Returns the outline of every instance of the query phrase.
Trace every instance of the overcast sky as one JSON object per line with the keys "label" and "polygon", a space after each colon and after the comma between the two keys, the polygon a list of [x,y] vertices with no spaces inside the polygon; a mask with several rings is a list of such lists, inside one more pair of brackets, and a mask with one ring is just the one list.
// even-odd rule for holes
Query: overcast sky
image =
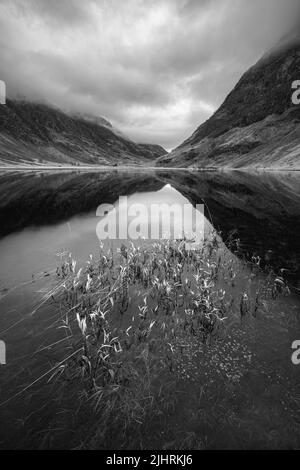
{"label": "overcast sky", "polygon": [[0,79],[6,81],[8,96],[48,102],[67,110],[104,116],[134,140],[161,144],[168,149],[175,147],[191,134],[200,123],[207,119],[222,102],[244,71],[288,31],[299,14],[300,0],[294,0],[10,0],[0,0]]}

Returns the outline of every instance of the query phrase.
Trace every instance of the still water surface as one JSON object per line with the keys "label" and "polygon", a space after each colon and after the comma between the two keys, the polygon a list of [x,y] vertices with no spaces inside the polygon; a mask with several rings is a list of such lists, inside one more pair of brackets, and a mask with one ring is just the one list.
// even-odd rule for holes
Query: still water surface
{"label": "still water surface", "polygon": [[[214,441],[206,428],[207,447],[272,447],[274,442],[283,447],[294,446],[300,442],[300,434],[295,436],[300,420],[300,396],[293,392],[300,384],[300,368],[291,363],[291,343],[300,337],[300,308],[299,304],[300,280],[300,175],[296,173],[264,174],[248,174],[243,172],[215,173],[176,171],[105,172],[4,172],[0,174],[0,339],[5,340],[7,347],[7,365],[0,368],[0,392],[1,402],[8,400],[59,360],[62,352],[59,348],[45,349],[47,345],[59,340],[60,336],[52,325],[55,318],[53,306],[43,305],[43,297],[54,283],[53,274],[59,261],[58,253],[69,252],[82,265],[92,253],[96,257],[99,243],[96,232],[98,220],[96,213],[97,207],[104,203],[117,204],[119,196],[128,196],[128,205],[139,203],[148,204],[165,201],[169,204],[205,204],[205,228],[208,232],[212,227],[220,232],[226,250],[226,242],[231,236],[240,237],[242,256],[258,255],[278,272],[283,268],[291,289],[291,295],[278,301],[270,317],[260,322],[255,333],[241,330],[235,335],[237,361],[243,362],[243,380],[240,392],[227,407],[233,410],[232,423],[248,422],[248,427],[253,427],[251,437],[229,437],[226,428],[219,430]],[[54,409],[49,389],[43,397],[41,389],[34,394],[18,396],[0,408],[2,427],[0,441],[7,446],[35,446],[40,442],[38,432],[47,427]],[[170,441],[178,426],[180,433],[199,433],[199,410],[195,400],[199,389],[206,386],[209,379],[204,371],[206,358],[196,351],[190,371],[181,385],[192,391],[170,418],[170,435],[162,438]],[[226,355],[226,342],[221,349],[210,352],[210,357],[220,354]],[[59,437],[54,446],[68,445],[65,437]],[[118,240],[109,243],[115,250],[121,244]],[[291,427],[293,435],[281,430],[282,426]],[[250,366],[247,362],[249,356],[256,358]],[[192,376],[193,388],[189,388]],[[32,412],[34,419],[28,418]]]}

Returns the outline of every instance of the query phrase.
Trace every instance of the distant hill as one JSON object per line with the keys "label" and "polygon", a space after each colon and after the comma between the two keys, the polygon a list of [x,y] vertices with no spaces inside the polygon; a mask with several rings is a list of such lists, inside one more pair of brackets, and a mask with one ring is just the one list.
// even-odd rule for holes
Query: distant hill
{"label": "distant hill", "polygon": [[59,110],[46,105],[22,101],[7,100],[7,105],[0,105],[0,164],[44,164],[67,165],[150,165],[159,157],[165,154],[166,150],[159,145],[141,144],[136,143],[124,136],[103,118],[83,115],[69,115]]}
{"label": "distant hill", "polygon": [[293,105],[291,98],[293,91],[291,87],[294,80],[300,80],[300,36],[298,30],[286,37],[245,73],[217,111],[204,123],[198,127],[191,137],[170,153],[158,159],[157,166],[200,167],[226,167],[237,168],[241,167],[260,168],[300,168],[300,105]]}

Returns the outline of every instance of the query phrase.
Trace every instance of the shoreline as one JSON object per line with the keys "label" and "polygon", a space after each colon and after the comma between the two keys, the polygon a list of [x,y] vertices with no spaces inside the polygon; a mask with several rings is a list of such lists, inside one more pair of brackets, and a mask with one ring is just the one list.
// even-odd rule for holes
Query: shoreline
{"label": "shoreline", "polygon": [[202,172],[229,172],[233,171],[248,172],[299,172],[300,168],[256,168],[252,167],[232,168],[228,167],[208,168],[196,168],[190,167],[186,168],[180,167],[167,167],[151,166],[147,167],[137,166],[81,166],[53,166],[49,165],[37,166],[23,166],[19,165],[1,166],[0,164],[0,171],[39,171],[43,170],[48,171],[61,171],[59,170],[68,171],[139,171],[143,172],[148,171],[179,171]]}

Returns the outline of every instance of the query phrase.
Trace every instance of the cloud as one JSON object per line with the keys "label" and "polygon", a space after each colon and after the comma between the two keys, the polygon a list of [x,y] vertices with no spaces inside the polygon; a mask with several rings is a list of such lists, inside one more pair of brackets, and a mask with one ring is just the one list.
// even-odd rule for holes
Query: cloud
{"label": "cloud", "polygon": [[11,1],[1,0],[0,3],[9,5],[11,11],[15,16],[23,17],[27,20],[37,21],[41,23],[51,23],[51,27],[64,26],[70,26],[79,25],[86,21],[91,21],[92,17],[91,7],[95,0],[85,0],[85,2],[80,2],[76,0],[15,0]]}
{"label": "cloud", "polygon": [[91,113],[104,116],[132,138],[139,141],[159,143],[169,148],[176,146],[192,133],[199,124],[208,118],[221,103],[244,71],[285,34],[299,17],[299,0],[154,0],[84,0],[0,0],[0,79],[6,81],[8,95],[12,97],[21,96],[33,100],[44,101],[71,111]]}

